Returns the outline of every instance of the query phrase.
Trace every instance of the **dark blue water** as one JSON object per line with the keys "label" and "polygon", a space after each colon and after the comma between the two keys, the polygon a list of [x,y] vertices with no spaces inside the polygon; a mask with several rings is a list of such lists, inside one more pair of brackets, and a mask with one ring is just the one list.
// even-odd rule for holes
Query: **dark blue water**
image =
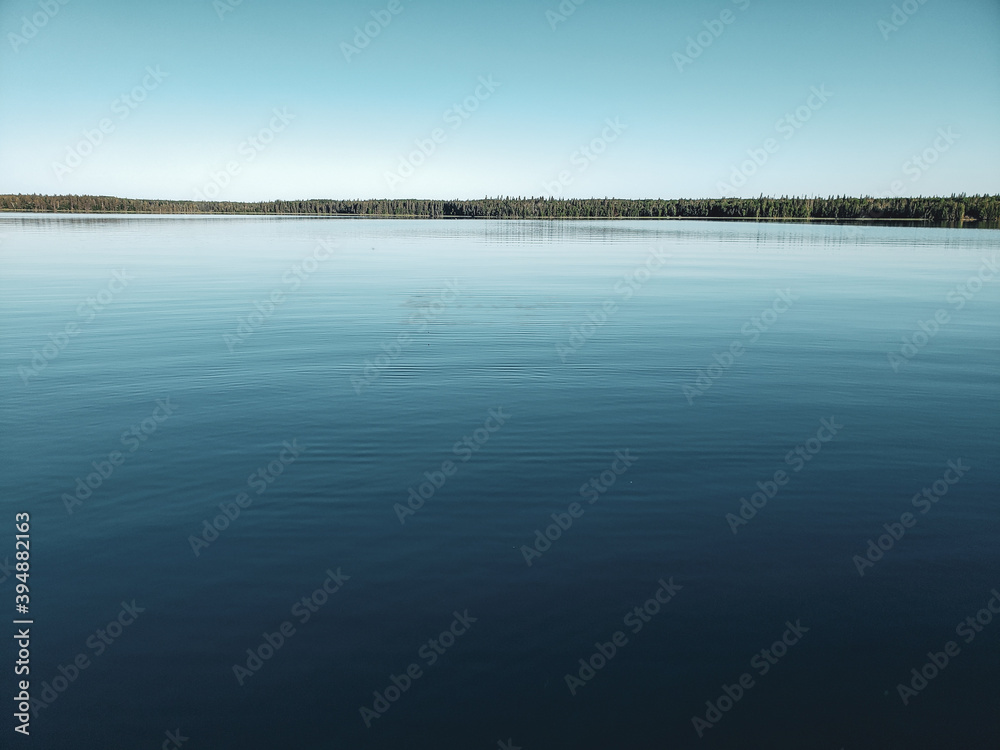
{"label": "dark blue water", "polygon": [[[996,748],[1000,742],[997,677],[1000,661],[999,566],[1000,232],[988,230],[683,222],[467,222],[147,217],[7,217],[0,218],[4,473],[0,561],[14,563],[14,513],[30,512],[30,741],[13,733],[15,645],[9,635],[0,682],[8,701],[3,747],[158,748],[179,728],[184,749],[209,748],[541,748]],[[3,570],[0,596],[12,613],[17,579]]]}

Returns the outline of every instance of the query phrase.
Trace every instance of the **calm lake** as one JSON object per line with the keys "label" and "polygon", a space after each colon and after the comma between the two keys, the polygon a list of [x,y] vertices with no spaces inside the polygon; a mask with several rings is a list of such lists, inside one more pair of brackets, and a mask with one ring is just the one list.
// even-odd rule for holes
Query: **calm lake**
{"label": "calm lake", "polygon": [[[0,594],[14,605],[15,513],[30,513],[31,747],[87,749],[160,747],[179,731],[184,750],[203,748],[886,748],[996,748],[1000,742],[997,677],[1000,666],[1000,230],[679,221],[561,222],[354,220],[287,218],[7,215],[0,216],[3,498]],[[17,650],[9,635],[1,685],[10,710]]]}

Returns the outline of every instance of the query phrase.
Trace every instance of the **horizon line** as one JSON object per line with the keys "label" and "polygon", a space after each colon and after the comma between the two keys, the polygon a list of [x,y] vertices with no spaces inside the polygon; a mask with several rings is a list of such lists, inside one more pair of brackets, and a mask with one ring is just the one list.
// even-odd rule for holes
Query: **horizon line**
{"label": "horizon line", "polygon": [[947,194],[891,195],[852,194],[808,195],[786,194],[762,194],[750,196],[653,197],[627,198],[615,196],[570,197],[535,195],[488,195],[472,198],[455,198],[402,196],[398,197],[326,197],[251,199],[222,199],[158,198],[92,193],[17,193],[0,193],[0,198],[25,197],[64,198],[112,198],[122,200],[139,200],[181,203],[254,203],[360,201],[364,202],[385,201],[427,201],[460,203],[487,200],[542,200],[558,202],[581,201],[614,200],[633,202],[644,201],[745,201],[765,199],[774,200],[832,200],[841,199],[870,200],[923,200],[969,198],[1000,198],[1000,192],[971,193],[961,192]]}

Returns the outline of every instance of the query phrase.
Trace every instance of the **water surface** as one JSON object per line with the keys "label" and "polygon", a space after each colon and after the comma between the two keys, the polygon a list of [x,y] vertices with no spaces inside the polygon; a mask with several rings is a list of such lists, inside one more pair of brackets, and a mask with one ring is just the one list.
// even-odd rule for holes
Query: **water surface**
{"label": "water surface", "polygon": [[[237,217],[0,216],[4,453],[9,460],[0,482],[7,514],[32,513],[32,694],[37,697],[79,653],[90,662],[31,723],[33,746],[154,748],[179,727],[187,748],[497,748],[499,739],[522,748],[773,748],[996,747],[1000,736],[995,675],[1000,667],[1000,623],[983,625],[968,644],[955,627],[985,607],[1000,579],[997,448],[1000,347],[999,231],[936,228],[693,222],[463,222]],[[906,706],[897,689],[951,639],[961,650]],[[700,739],[695,725],[746,672],[754,682]],[[908,511],[916,521],[872,566],[856,560]],[[566,680],[620,631],[616,653],[581,686]],[[133,600],[143,610],[108,643],[98,635]],[[773,664],[759,653],[787,633],[789,624],[805,629]],[[748,519],[737,515],[761,482],[774,495]],[[377,702],[401,677],[413,663],[420,673],[392,703]],[[251,672],[247,652],[278,640],[281,647]],[[88,495],[76,485],[101,468],[108,473]],[[947,485],[948,462],[971,467]]]}

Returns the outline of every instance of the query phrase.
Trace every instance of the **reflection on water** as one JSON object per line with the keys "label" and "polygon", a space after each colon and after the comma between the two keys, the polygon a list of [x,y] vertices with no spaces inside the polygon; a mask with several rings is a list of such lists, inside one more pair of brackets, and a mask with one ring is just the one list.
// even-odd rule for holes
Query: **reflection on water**
{"label": "reflection on water", "polygon": [[[105,217],[0,215],[4,451],[10,460],[0,482],[10,513],[29,509],[33,520],[37,690],[83,652],[93,663],[31,726],[46,747],[143,747],[176,725],[200,747],[496,747],[500,737],[525,748],[994,746],[999,732],[988,705],[1000,660],[996,639],[985,629],[929,688],[904,707],[896,688],[988,600],[1000,563],[996,547],[1000,274],[985,279],[1000,247],[1000,232],[927,227],[674,221],[423,221],[210,217]],[[746,672],[755,685],[699,739],[692,721]],[[854,560],[908,511],[918,520],[862,577]],[[133,600],[146,611],[98,656],[87,640]],[[912,503],[957,460],[970,467],[925,514]],[[754,662],[790,625],[809,629],[764,675]],[[949,319],[900,367],[891,360],[942,308]],[[581,665],[620,631],[627,640],[590,678]],[[378,702],[413,663],[421,672],[385,711]],[[654,616],[643,606],[663,586],[678,588]],[[477,620],[451,642],[443,634],[465,615]],[[948,295],[982,272],[960,308]],[[344,583],[335,594],[316,595],[333,578]],[[266,661],[258,651],[284,633]]]}

